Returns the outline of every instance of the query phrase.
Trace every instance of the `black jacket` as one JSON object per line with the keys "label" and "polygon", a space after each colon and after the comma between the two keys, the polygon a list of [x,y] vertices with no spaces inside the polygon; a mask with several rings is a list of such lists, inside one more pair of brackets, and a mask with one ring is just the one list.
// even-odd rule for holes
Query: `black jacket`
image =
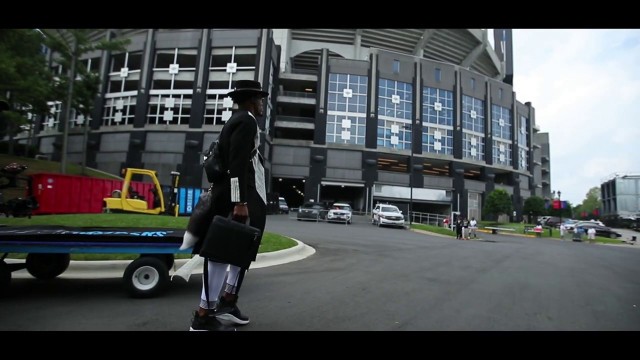
{"label": "black jacket", "polygon": [[229,175],[225,182],[221,183],[229,187],[231,186],[231,179],[237,178],[238,182],[239,198],[237,202],[247,202],[247,192],[249,187],[255,189],[255,170],[252,165],[252,159],[254,156],[255,138],[257,134],[257,122],[251,114],[247,111],[237,111],[230,118],[223,128],[219,136],[220,153],[223,167],[229,170]]}
{"label": "black jacket", "polygon": [[[250,225],[263,231],[266,224],[266,205],[256,191],[255,171],[252,160],[255,154],[254,150],[258,133],[257,121],[246,111],[238,111],[232,115],[223,128],[218,138],[220,155],[222,166],[230,171],[229,176],[219,183],[214,183],[211,190],[211,207],[207,214],[207,223],[217,215],[227,217],[231,215],[236,202],[246,202],[248,207]],[[204,238],[200,238],[194,249],[193,253],[198,253]],[[238,181],[231,181],[234,177]]]}

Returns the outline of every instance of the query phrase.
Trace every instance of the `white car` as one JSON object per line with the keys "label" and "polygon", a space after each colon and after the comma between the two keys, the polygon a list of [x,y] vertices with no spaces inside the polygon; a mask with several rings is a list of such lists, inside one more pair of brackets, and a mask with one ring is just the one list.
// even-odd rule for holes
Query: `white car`
{"label": "white car", "polygon": [[372,224],[376,225],[379,227],[384,225],[395,226],[404,228],[405,224],[405,220],[403,215],[399,208],[393,205],[383,204],[377,204],[374,208],[372,214]]}
{"label": "white car", "polygon": [[334,203],[331,207],[327,215],[327,222],[331,222],[335,221],[344,222],[351,225],[352,219],[352,209],[350,205],[345,203]]}

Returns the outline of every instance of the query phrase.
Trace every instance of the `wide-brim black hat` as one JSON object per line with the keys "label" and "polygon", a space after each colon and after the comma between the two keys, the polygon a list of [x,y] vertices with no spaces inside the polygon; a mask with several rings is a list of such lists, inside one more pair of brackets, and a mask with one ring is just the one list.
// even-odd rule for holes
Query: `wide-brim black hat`
{"label": "wide-brim black hat", "polygon": [[268,96],[268,92],[262,90],[260,82],[252,80],[237,80],[234,85],[234,89],[230,92],[227,95],[233,98],[237,98],[239,96],[243,95],[247,95],[258,94],[264,97]]}

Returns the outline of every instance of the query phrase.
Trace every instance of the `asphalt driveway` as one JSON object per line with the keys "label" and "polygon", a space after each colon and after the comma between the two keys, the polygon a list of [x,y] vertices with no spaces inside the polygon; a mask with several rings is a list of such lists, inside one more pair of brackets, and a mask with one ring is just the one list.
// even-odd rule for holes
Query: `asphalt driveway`
{"label": "asphalt driveway", "polygon": [[[291,236],[317,249],[315,254],[303,260],[281,265],[249,270],[240,297],[240,306],[251,318],[251,324],[237,329],[241,331],[299,331],[454,330],[487,331],[534,330],[640,330],[640,253],[639,249],[502,235],[481,234],[483,241],[464,241],[446,237],[426,235],[406,230],[374,227],[364,220],[348,225],[295,221],[284,214],[268,217],[267,230]],[[188,330],[192,310],[198,305],[201,275],[194,275],[189,282],[175,281],[163,296],[150,299],[130,299],[122,289],[121,279],[55,279],[47,282],[34,279],[13,279],[10,294],[0,299],[0,330]]]}

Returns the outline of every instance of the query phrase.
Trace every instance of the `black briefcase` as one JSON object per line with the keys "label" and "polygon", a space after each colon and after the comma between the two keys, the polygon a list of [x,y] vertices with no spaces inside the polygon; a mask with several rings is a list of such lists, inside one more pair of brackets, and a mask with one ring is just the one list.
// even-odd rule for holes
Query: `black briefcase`
{"label": "black briefcase", "polygon": [[245,269],[249,268],[250,264],[255,258],[259,247],[261,232],[259,229],[250,226],[233,220],[230,218],[217,215],[210,225],[199,254],[200,256],[219,263],[228,263]]}

